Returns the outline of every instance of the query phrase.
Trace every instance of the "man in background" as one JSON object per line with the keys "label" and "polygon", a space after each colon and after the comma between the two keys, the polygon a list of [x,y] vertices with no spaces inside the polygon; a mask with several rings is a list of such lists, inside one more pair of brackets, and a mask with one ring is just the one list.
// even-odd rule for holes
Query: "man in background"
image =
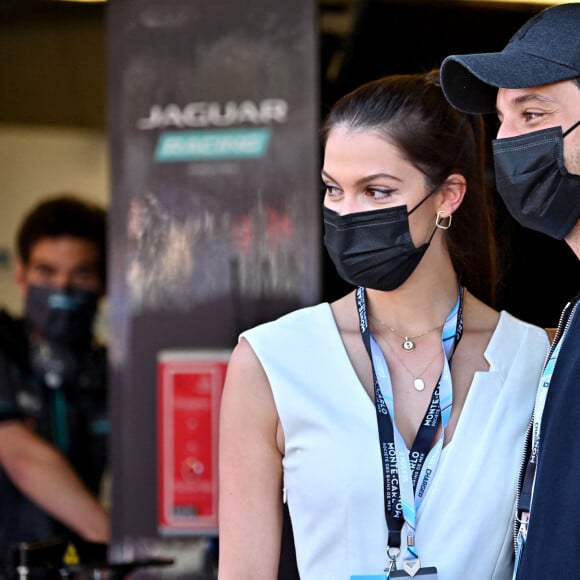
{"label": "man in background", "polygon": [[[521,225],[566,242],[580,260],[580,3],[568,3],[545,9],[522,26],[502,52],[448,56],[441,65],[442,87],[450,103],[462,111],[473,113],[498,113],[499,129],[493,147],[494,167],[497,189],[511,214]],[[514,576],[521,580],[560,580],[580,577],[580,437],[576,434],[580,417],[580,315],[578,294],[564,309],[539,385],[518,503],[516,510],[517,549]],[[544,275],[542,263],[538,263],[537,277]]]}
{"label": "man in background", "polygon": [[15,280],[23,300],[24,316],[19,320],[0,310],[0,563],[3,557],[4,574],[9,574],[9,546],[15,543],[78,535],[88,540],[106,543],[109,539],[109,521],[107,513],[97,499],[103,473],[107,464],[107,437],[108,431],[106,373],[106,351],[94,338],[94,324],[99,302],[106,289],[106,221],[103,209],[67,195],[51,198],[39,204],[26,216],[17,233],[17,256]]}

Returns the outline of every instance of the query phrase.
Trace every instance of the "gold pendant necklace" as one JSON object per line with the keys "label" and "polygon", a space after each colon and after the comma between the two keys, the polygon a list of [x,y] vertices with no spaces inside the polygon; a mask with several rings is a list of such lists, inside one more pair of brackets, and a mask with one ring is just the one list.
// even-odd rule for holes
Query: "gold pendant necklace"
{"label": "gold pendant necklace", "polygon": [[386,326],[384,323],[371,314],[370,316],[382,327],[387,329],[403,339],[403,341],[401,345],[404,350],[409,352],[414,350],[416,346],[415,339],[419,338],[435,330],[440,329],[444,326],[444,323],[433,327],[413,336],[404,335],[394,328]]}

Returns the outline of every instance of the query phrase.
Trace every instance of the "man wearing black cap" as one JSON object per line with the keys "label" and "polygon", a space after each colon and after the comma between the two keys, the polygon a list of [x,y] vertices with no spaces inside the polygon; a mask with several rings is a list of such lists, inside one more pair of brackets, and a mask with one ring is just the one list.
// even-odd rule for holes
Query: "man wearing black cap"
{"label": "man wearing black cap", "polygon": [[[497,189],[511,214],[520,224],[566,242],[580,260],[580,3],[570,3],[548,8],[530,19],[512,38],[502,52],[448,56],[441,65],[442,90],[451,104],[462,111],[474,113],[497,113],[500,123],[497,138],[492,144]],[[520,580],[580,578],[580,439],[575,432],[580,416],[580,293],[564,309],[552,347],[539,384],[517,511],[517,541],[515,575]]]}

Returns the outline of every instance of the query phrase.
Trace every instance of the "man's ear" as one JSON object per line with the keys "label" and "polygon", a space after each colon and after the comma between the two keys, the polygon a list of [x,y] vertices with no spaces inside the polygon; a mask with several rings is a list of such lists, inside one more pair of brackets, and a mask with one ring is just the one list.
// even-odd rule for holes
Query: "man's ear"
{"label": "man's ear", "polygon": [[465,177],[460,174],[451,174],[445,181],[439,190],[441,194],[441,204],[440,211],[444,212],[442,217],[446,217],[451,215],[458,209],[462,202],[467,189],[467,183]]}
{"label": "man's ear", "polygon": [[26,279],[26,267],[24,263],[18,258],[15,262],[13,274],[15,283],[21,296],[25,296],[27,284]]}

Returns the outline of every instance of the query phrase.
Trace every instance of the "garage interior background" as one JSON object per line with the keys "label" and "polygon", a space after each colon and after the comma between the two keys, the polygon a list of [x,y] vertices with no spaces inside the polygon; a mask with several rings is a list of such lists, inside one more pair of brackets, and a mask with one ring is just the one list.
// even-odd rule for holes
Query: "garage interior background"
{"label": "garage interior background", "polygon": [[[0,0],[0,172],[3,178],[0,190],[0,301],[14,311],[18,310],[19,302],[11,281],[12,242],[16,225],[24,211],[38,198],[65,189],[107,204],[109,197],[106,121],[105,3],[64,2],[45,0]],[[360,83],[384,74],[410,72],[438,66],[446,54],[500,49],[522,22],[550,3],[532,2],[349,0],[319,0],[320,56],[320,112],[322,117],[334,100]],[[513,223],[500,204],[498,232],[510,258],[498,305],[525,319],[546,326],[555,326],[562,304],[578,289],[580,277],[576,259],[566,245],[523,230]],[[331,299],[343,292],[344,287],[323,255],[322,299]],[[106,333],[106,308],[101,325]],[[541,263],[543,275],[537,269]]]}
{"label": "garage interior background", "polygon": [[[0,174],[2,178],[0,197],[0,304],[18,312],[19,302],[9,275],[13,258],[12,238],[22,213],[40,197],[66,189],[108,205],[110,201],[110,176],[107,125],[106,3],[79,3],[44,0],[0,0]],[[520,24],[548,4],[469,1],[321,0],[318,6],[320,99],[320,118],[337,98],[361,83],[386,74],[412,72],[436,67],[450,53],[500,50]],[[562,305],[577,292],[580,282],[580,269],[576,258],[564,243],[524,230],[513,222],[498,199],[498,236],[510,260],[497,306],[542,326],[556,326]],[[322,251],[321,300],[331,300],[347,291]],[[106,310],[102,320],[103,335],[108,331]],[[494,119],[489,120],[490,135],[494,129]]]}

